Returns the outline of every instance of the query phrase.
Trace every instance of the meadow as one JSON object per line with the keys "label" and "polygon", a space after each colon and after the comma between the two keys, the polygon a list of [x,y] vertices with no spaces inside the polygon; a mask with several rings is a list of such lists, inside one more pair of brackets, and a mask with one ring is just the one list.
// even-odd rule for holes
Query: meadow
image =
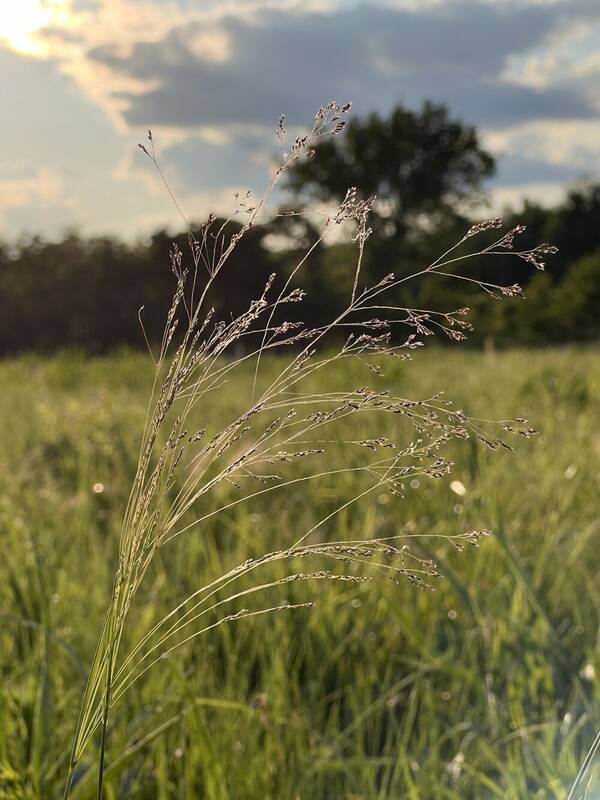
{"label": "meadow", "polygon": [[[385,383],[411,395],[429,396],[439,389],[472,414],[499,419],[524,414],[541,435],[519,441],[516,452],[491,452],[471,440],[452,447],[454,470],[444,481],[412,481],[403,498],[384,491],[337,515],[326,533],[332,540],[406,534],[419,556],[435,558],[443,575],[429,591],[403,581],[289,583],[272,589],[272,600],[315,601],[315,607],[230,622],[179,648],[147,672],[121,700],[110,721],[105,788],[106,798],[205,798],[212,800],[430,798],[565,798],[600,726],[599,616],[600,352],[596,347],[478,352],[457,347],[427,350],[388,371]],[[28,355],[0,363],[0,798],[60,797],[83,687],[109,597],[118,553],[118,535],[137,459],[153,368],[147,356],[125,352],[95,359],[72,353],[45,359]],[[125,636],[133,640],[197,586],[250,556],[290,544],[321,509],[351,493],[350,478],[262,496],[234,507],[159,551],[129,618]],[[243,375],[232,382],[219,405],[205,405],[203,424],[217,427],[248,383]],[[489,527],[494,535],[461,552],[436,535]],[[94,747],[78,769],[71,797],[94,797]],[[265,567],[267,577],[284,575],[276,563]],[[600,788],[598,780],[588,786],[590,800]],[[380,432],[394,435],[395,418]]]}

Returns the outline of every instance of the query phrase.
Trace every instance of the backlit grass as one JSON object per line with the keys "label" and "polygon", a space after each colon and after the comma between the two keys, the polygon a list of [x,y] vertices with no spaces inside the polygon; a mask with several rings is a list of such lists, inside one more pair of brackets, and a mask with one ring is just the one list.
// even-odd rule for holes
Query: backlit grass
{"label": "backlit grass", "polygon": [[[597,348],[476,354],[452,349],[420,353],[384,381],[412,397],[443,389],[459,408],[490,417],[525,414],[542,435],[520,443],[516,453],[490,453],[474,443],[454,450],[456,466],[448,480],[415,484],[403,500],[385,492],[336,516],[325,535],[336,540],[410,533],[456,533],[473,528],[492,528],[496,536],[461,554],[431,538],[415,544],[421,555],[435,555],[445,576],[431,592],[393,583],[293,585],[272,592],[272,602],[316,600],[318,607],[230,623],[174,653],[146,674],[122,699],[111,720],[105,789],[109,798],[281,798],[565,798],[599,724],[598,610],[599,606],[600,366]],[[117,538],[135,464],[152,369],[145,356],[125,354],[93,361],[71,354],[49,360],[24,358],[0,364],[0,798],[55,797],[62,787],[83,684],[110,592],[117,554]],[[317,513],[337,504],[353,490],[349,479],[333,488],[327,483],[269,495],[241,505],[159,552],[130,619],[126,635],[133,643],[155,621],[201,584],[244,559],[294,542],[294,530],[305,531]],[[92,753],[77,773],[73,797],[95,796]],[[227,408],[204,406],[202,425],[218,427]],[[244,385],[241,377],[228,394],[233,408]],[[285,575],[275,564],[267,575]]]}

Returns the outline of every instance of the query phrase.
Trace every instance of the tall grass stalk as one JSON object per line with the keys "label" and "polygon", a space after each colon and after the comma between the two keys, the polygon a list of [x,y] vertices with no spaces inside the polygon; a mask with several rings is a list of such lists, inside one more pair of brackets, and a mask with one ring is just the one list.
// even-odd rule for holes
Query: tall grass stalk
{"label": "tall grass stalk", "polygon": [[[554,248],[544,244],[525,252],[512,249],[521,227],[497,235],[493,244],[469,251],[474,237],[502,227],[499,218],[475,225],[440,258],[409,276],[386,275],[372,285],[362,285],[361,266],[370,231],[367,218],[377,198],[364,198],[352,187],[338,207],[323,215],[319,236],[287,276],[270,275],[262,292],[244,312],[219,321],[209,304],[211,288],[241,240],[266,211],[276,185],[296,159],[309,157],[316,140],[341,134],[350,105],[333,102],[317,111],[311,131],[293,141],[258,202],[249,195],[239,200],[236,215],[245,221],[235,234],[211,218],[196,232],[188,223],[190,267],[185,266],[183,253],[174,245],[170,258],[176,287],[158,353],[154,354],[155,375],[132,488],[124,515],[111,597],[81,702],[64,793],[66,799],[73,789],[78,765],[95,739],[99,746],[97,795],[102,796],[111,711],[127,691],[170,652],[222,625],[257,616],[313,606],[311,602],[260,600],[267,592],[298,582],[404,580],[426,589],[439,574],[435,563],[411,548],[410,536],[330,541],[325,531],[332,518],[382,488],[401,497],[411,479],[444,479],[453,467],[444,450],[454,440],[475,439],[492,450],[511,449],[510,438],[535,435],[524,418],[496,422],[469,416],[439,393],[423,398],[401,397],[394,389],[336,385],[335,363],[357,359],[379,383],[389,359],[407,359],[435,332],[461,342],[472,329],[467,319],[468,309],[437,311],[399,306],[395,290],[406,282],[440,275],[472,283],[497,298],[522,295],[519,285],[494,285],[464,272],[473,259],[511,254],[539,268]],[[253,498],[313,483],[335,483],[347,475],[362,481],[356,493],[329,509],[309,529],[281,533],[282,547],[234,566],[181,601],[134,644],[122,647],[132,603],[156,554],[180,536],[201,535],[203,522]],[[332,310],[331,321],[314,329],[286,318],[286,309],[304,300],[301,273],[312,251],[344,229],[357,246],[347,308]],[[206,404],[218,403],[228,393],[228,378],[248,368],[247,394],[228,423],[213,434],[191,426]],[[478,543],[488,530],[472,530],[443,536],[459,549]],[[398,417],[397,441],[377,435],[377,420],[383,414]],[[262,567],[279,562],[290,567],[284,577],[260,579]],[[328,390],[315,392],[310,381],[318,373],[331,377]],[[162,174],[150,132],[143,150]],[[359,466],[345,458],[348,448],[365,454]],[[280,354],[266,369],[264,356]],[[320,469],[318,460],[327,450],[328,460]],[[277,133],[286,136],[283,116]]]}

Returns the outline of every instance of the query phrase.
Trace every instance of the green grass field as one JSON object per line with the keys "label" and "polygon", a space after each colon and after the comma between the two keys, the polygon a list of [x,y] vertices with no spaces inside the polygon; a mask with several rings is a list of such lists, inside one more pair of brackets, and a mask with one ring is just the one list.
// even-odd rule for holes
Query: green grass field
{"label": "green grass field", "polygon": [[[233,622],[183,646],[144,675],[115,708],[110,725],[106,798],[205,798],[213,800],[323,800],[342,798],[565,798],[600,725],[600,659],[598,655],[600,592],[600,350],[594,349],[475,353],[454,348],[421,353],[385,381],[416,398],[442,388],[460,407],[485,417],[527,416],[541,436],[520,442],[516,453],[492,453],[469,441],[452,450],[456,466],[450,479],[415,484],[404,499],[383,492],[336,516],[325,535],[335,539],[493,529],[495,536],[460,554],[439,538],[414,539],[416,551],[436,558],[445,577],[430,591],[382,580],[366,584],[293,583],[273,590],[267,602],[316,600],[317,607]],[[63,782],[83,685],[110,592],[120,524],[135,465],[151,372],[147,357],[124,354],[94,361],[70,354],[47,361],[31,357],[0,363],[0,798],[57,798]],[[350,485],[319,482],[304,490],[276,493],[233,508],[159,552],[130,617],[127,635],[134,642],[153,622],[210,577],[253,555],[291,544],[318,512],[351,491]],[[76,776],[73,798],[95,797],[94,748]],[[576,797],[600,798],[600,777],[591,770]],[[207,425],[218,425],[228,412],[227,403],[203,408]],[[450,480],[462,481],[464,495],[450,490]],[[231,384],[231,404],[246,385]],[[267,575],[283,575],[277,565],[267,568]]]}

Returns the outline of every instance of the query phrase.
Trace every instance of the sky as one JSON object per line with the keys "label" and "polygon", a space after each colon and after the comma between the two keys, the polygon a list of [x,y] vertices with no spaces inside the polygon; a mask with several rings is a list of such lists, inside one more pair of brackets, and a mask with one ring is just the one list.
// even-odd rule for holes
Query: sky
{"label": "sky", "polygon": [[446,103],[453,114],[478,127],[483,145],[498,158],[498,174],[488,185],[492,210],[521,205],[525,197],[549,205],[560,201],[568,188],[582,181],[600,179],[600,0],[0,0],[0,238],[11,240],[35,233],[54,238],[69,230],[134,239],[164,226],[182,227],[156,172],[136,145],[151,127],[163,169],[187,217],[200,220],[211,210],[222,214],[234,209],[233,193],[251,188],[258,193],[265,184],[281,146],[274,133],[280,113],[285,113],[292,133],[310,123],[317,108],[332,99],[353,101],[353,115],[362,116],[374,111],[384,114],[399,103],[416,110],[426,98]]}

